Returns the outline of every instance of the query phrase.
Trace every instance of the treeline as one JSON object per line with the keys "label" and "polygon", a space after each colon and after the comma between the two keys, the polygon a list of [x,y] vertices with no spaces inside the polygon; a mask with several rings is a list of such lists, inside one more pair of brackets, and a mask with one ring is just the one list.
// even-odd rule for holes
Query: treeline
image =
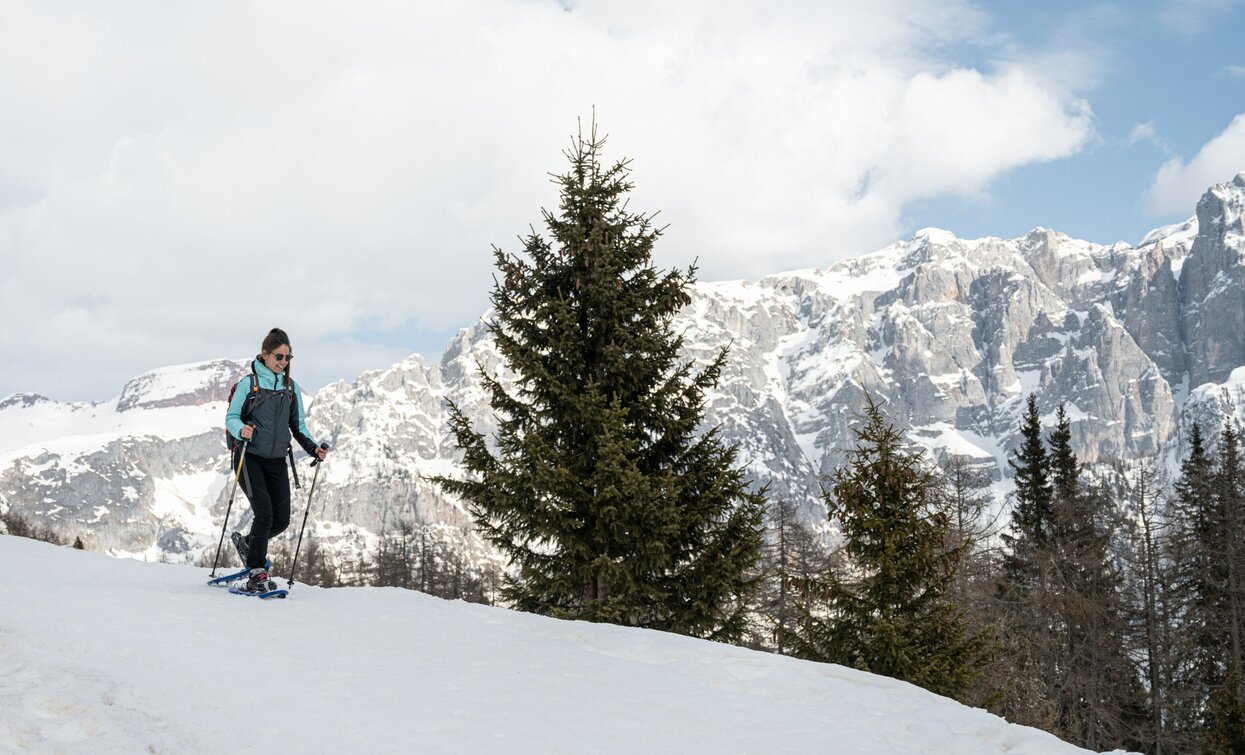
{"label": "treeline", "polygon": [[1194,424],[1177,483],[1166,486],[1157,461],[1116,465],[1106,474],[1087,475],[1071,446],[1071,424],[1061,405],[1052,428],[1041,427],[1036,396],[1030,396],[1020,427],[1022,442],[1010,457],[1016,488],[1010,520],[999,533],[992,522],[990,479],[955,458],[936,474],[918,452],[905,449],[892,425],[870,403],[850,462],[832,477],[825,496],[830,522],[841,534],[841,547],[828,549],[822,536],[786,504],[774,504],[761,581],[760,619],[751,640],[771,650],[902,678],[1094,750],[1126,749],[1155,753],[1245,753],[1245,694],[1241,674],[1245,562],[1245,479],[1237,431],[1230,422],[1211,440]]}
{"label": "treeline", "polygon": [[[65,538],[58,532],[46,524],[34,522],[15,511],[11,510],[0,514],[0,535],[7,535],[32,539],[59,545],[65,545]],[[77,549],[85,549],[81,537],[76,537],[72,546]]]}
{"label": "treeline", "polygon": [[[491,560],[471,561],[466,557],[462,534],[456,539],[451,531],[434,525],[413,524],[403,518],[394,529],[381,532],[375,547],[348,555],[352,550],[343,546],[341,554],[314,537],[305,537],[298,552],[297,573],[298,582],[323,587],[363,586],[396,587],[420,591],[438,597],[492,605],[497,602],[501,581],[501,567]],[[64,546],[68,539],[49,525],[38,523],[14,511],[0,513],[0,534],[27,538]],[[286,537],[269,543],[269,557],[273,564],[273,575],[288,581],[294,564],[295,544]],[[216,553],[213,548],[199,555],[195,563],[201,567],[211,567]],[[232,549],[225,549],[220,566],[240,566]],[[71,547],[85,550],[81,537],[75,537]]]}
{"label": "treeline", "polygon": [[[397,587],[419,591],[438,597],[492,605],[496,602],[501,581],[500,567],[492,561],[468,561],[461,537],[456,540],[446,528],[433,525],[416,524],[405,520],[380,534],[374,547],[356,551],[351,546],[329,547],[316,537],[304,537],[297,555],[297,582],[322,587]],[[294,564],[295,543],[286,537],[269,542],[269,560],[273,563],[272,576],[288,581]],[[198,557],[197,566],[211,567],[215,549]],[[222,554],[227,564],[231,566],[237,563],[237,555],[229,551]]]}

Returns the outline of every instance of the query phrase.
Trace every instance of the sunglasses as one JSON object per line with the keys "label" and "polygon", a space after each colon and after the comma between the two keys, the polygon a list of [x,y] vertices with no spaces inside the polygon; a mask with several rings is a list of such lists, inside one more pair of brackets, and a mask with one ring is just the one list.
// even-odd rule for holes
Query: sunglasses
{"label": "sunglasses", "polygon": [[279,362],[292,361],[294,355],[290,354],[288,355],[282,354],[270,354],[270,356]]}

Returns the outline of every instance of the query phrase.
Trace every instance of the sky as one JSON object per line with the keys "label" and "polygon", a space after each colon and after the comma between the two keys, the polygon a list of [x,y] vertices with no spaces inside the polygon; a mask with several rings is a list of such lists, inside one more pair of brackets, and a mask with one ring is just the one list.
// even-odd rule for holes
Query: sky
{"label": "sky", "polygon": [[819,267],[885,246],[932,225],[965,237],[1016,237],[1039,225],[1095,242],[1138,242],[1150,229],[1189,218],[1205,188],[1245,169],[1245,0],[1023,3],[907,0],[788,2],[478,0],[470,3],[289,0],[211,4],[158,0],[112,3],[0,0],[0,395],[27,391],[70,402],[116,398],[127,380],[159,366],[252,355],[271,326],[291,335],[295,376],[309,391],[419,353],[435,362],[454,333],[477,322],[488,306],[494,245],[510,252],[558,199],[549,174],[563,171],[572,137],[596,118],[606,160],[631,160],[631,209],[653,213],[668,226],[654,253],[659,267],[697,265],[702,280],[754,279],[785,270]]}

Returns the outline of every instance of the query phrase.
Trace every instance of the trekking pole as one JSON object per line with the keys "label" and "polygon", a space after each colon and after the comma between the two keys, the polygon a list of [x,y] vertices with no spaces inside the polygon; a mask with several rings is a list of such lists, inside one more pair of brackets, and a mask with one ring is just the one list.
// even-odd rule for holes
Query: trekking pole
{"label": "trekking pole", "polygon": [[249,444],[249,439],[245,439],[240,451],[238,465],[234,475],[233,484],[228,501],[226,514],[222,526],[222,530],[210,577],[214,579],[225,532],[231,511],[233,501],[238,487],[239,479],[243,472],[246,450]]}
{"label": "trekking pole", "polygon": [[[305,528],[318,479],[319,467],[321,460],[317,458],[312,461],[311,466],[316,468],[311,485],[308,497],[308,501],[298,539],[291,569],[290,579],[287,584],[287,589],[292,589],[298,561],[298,557]],[[320,444],[320,449],[328,449],[328,442],[325,442]]]}

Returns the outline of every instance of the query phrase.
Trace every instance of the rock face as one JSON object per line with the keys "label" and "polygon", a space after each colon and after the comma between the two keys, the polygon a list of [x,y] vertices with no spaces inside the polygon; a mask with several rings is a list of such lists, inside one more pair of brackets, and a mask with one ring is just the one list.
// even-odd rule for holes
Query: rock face
{"label": "rock face", "polygon": [[[770,484],[771,495],[795,501],[809,518],[823,518],[819,479],[839,466],[855,440],[851,430],[868,392],[930,457],[965,456],[993,474],[1000,499],[1010,486],[1006,461],[1026,395],[1035,391],[1048,424],[1061,402],[1072,419],[1075,451],[1088,462],[1157,456],[1174,468],[1183,436],[1194,419],[1214,433],[1225,419],[1245,423],[1245,178],[1244,174],[1208,190],[1190,221],[1151,232],[1139,246],[1091,244],[1040,228],[1019,239],[960,239],[944,231],[925,229],[906,242],[823,269],[779,274],[754,282],[701,283],[674,326],[686,335],[686,356],[704,365],[727,343],[731,353],[718,388],[708,398],[707,423],[720,425],[754,480]],[[246,362],[220,361],[158,370],[131,381],[115,402],[70,405],[23,393],[0,401],[0,508],[10,508],[83,536],[89,547],[148,557],[191,558],[215,546],[230,491],[221,428],[229,385],[244,373]],[[438,366],[413,355],[399,364],[326,387],[308,401],[311,430],[336,449],[319,482],[311,516],[316,534],[342,547],[359,546],[403,520],[433,525],[467,552],[485,553],[462,502],[443,497],[424,476],[456,472],[457,451],[448,432],[446,402],[453,401],[487,434],[493,423],[476,365],[505,381],[504,366],[488,332],[487,317],[452,340]],[[246,504],[240,497],[230,524],[245,525]],[[293,498],[296,520],[306,505],[305,489]]]}
{"label": "rock face", "polygon": [[225,508],[215,509],[225,487],[227,462],[222,430],[228,387],[245,373],[246,362],[221,361],[165,368],[145,374],[127,384],[117,400],[92,404],[66,404],[23,393],[0,402],[0,509],[9,509],[46,523],[72,537],[80,534],[92,549],[150,558],[186,558],[194,548],[204,546]]}
{"label": "rock face", "polygon": [[1200,200],[1197,207],[1198,233],[1180,280],[1180,293],[1183,303],[1182,332],[1187,351],[1191,388],[1210,382],[1224,382],[1235,368],[1245,363],[1245,298],[1241,295],[1245,280],[1245,173],[1241,173],[1232,183],[1213,186]]}
{"label": "rock face", "polygon": [[197,365],[191,371],[181,367],[165,368],[151,371],[127,383],[117,401],[116,412],[124,412],[145,409],[201,405],[227,396],[229,388],[249,369],[246,362],[218,360]]}

